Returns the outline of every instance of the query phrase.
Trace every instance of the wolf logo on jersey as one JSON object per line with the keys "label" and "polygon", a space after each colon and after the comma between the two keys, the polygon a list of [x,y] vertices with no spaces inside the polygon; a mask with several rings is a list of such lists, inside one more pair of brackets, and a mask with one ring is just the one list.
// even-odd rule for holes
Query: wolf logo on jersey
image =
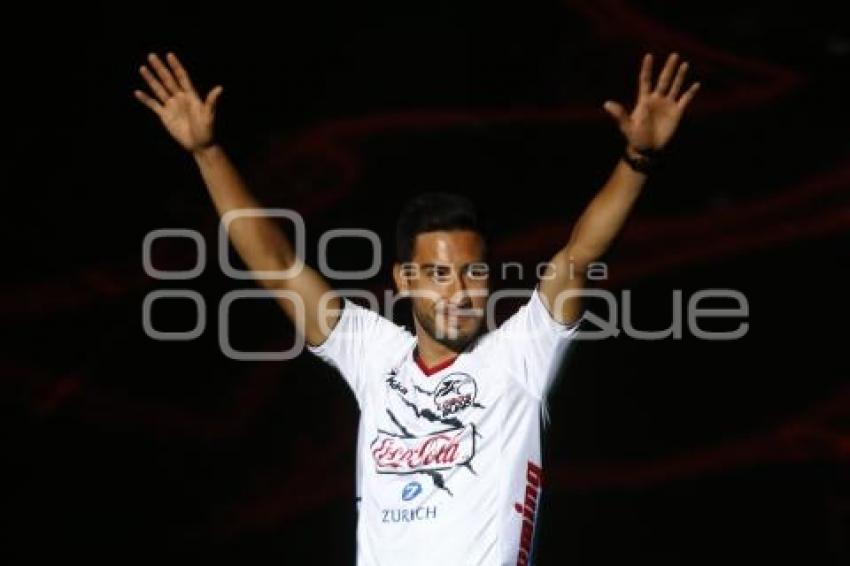
{"label": "wolf logo on jersey", "polygon": [[469,375],[462,373],[454,373],[445,377],[438,385],[434,393],[433,399],[436,407],[443,417],[457,413],[473,405],[477,391],[477,386],[474,379]]}

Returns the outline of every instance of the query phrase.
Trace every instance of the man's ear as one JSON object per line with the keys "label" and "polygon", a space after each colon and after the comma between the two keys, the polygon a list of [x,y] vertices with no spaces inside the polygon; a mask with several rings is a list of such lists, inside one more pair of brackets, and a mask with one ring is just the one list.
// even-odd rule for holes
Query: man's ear
{"label": "man's ear", "polygon": [[402,264],[396,261],[393,266],[393,278],[397,289],[400,295],[404,296],[409,290],[409,282],[403,273]]}

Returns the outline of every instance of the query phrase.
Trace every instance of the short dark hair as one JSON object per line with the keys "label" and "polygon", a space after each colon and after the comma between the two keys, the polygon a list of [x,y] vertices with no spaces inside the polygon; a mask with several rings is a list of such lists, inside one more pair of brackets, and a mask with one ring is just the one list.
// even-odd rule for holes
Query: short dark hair
{"label": "short dark hair", "polygon": [[409,200],[404,206],[397,221],[396,232],[396,245],[397,261],[402,262],[411,261],[416,237],[420,233],[445,230],[471,230],[476,232],[486,241],[485,235],[480,227],[477,211],[471,200],[461,195],[443,192],[428,192],[419,195]]}

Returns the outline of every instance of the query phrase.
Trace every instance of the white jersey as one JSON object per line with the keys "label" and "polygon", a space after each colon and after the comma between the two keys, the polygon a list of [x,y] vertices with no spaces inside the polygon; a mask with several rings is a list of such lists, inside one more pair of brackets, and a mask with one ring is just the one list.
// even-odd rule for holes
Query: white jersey
{"label": "white jersey", "polygon": [[551,317],[536,289],[528,302],[498,328],[481,336],[450,362],[427,370],[416,357],[416,337],[403,327],[346,299],[340,318],[325,343],[307,349],[337,368],[354,392],[360,408],[356,463],[357,525],[357,565],[362,566],[390,566],[407,565],[454,566],[531,564],[535,527],[541,492],[541,417],[557,364],[579,325],[562,325]]}

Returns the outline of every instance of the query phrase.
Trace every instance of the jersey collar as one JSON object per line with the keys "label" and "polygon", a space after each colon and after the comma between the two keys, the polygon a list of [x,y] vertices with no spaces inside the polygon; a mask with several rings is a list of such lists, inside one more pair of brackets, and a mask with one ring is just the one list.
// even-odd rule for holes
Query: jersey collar
{"label": "jersey collar", "polygon": [[414,360],[424,375],[429,376],[451,366],[458,358],[460,355],[456,355],[435,365],[429,367],[422,359],[419,354],[418,346],[414,347],[413,356]]}

